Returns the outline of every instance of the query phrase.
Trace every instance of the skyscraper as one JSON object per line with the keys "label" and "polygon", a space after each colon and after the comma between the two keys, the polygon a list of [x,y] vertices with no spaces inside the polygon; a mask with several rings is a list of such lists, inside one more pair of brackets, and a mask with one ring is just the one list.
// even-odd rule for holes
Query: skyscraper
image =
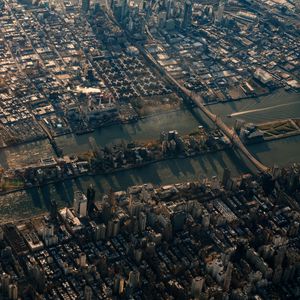
{"label": "skyscraper", "polygon": [[119,295],[123,294],[124,290],[124,287],[125,281],[123,277],[121,275],[117,274],[114,279],[114,293],[118,295]]}
{"label": "skyscraper", "polygon": [[57,215],[58,211],[57,208],[57,204],[55,200],[53,198],[50,203],[50,215],[52,220],[56,220],[57,219]]}
{"label": "skyscraper", "polygon": [[122,6],[121,13],[121,20],[119,21],[124,22],[125,18],[127,15],[128,9],[128,5],[127,0],[122,0],[121,3],[121,8]]}
{"label": "skyscraper", "polygon": [[18,288],[16,284],[10,284],[8,288],[8,293],[9,299],[13,300],[17,300],[18,298]]}
{"label": "skyscraper", "polygon": [[140,282],[140,272],[137,270],[132,270],[134,271],[130,271],[129,274],[128,285],[131,287],[135,288],[139,286]]}
{"label": "skyscraper", "polygon": [[74,210],[77,216],[81,218],[87,216],[87,198],[82,192],[78,191],[76,191],[74,197]]}
{"label": "skyscraper", "polygon": [[297,12],[300,12],[300,0],[296,0],[295,3],[295,8]]}
{"label": "skyscraper", "polygon": [[227,266],[227,267],[224,278],[223,286],[225,291],[228,291],[231,283],[232,272],[233,268],[233,265],[230,261]]}
{"label": "skyscraper", "polygon": [[93,185],[90,185],[87,190],[87,206],[88,214],[92,213],[93,209],[94,209],[95,193],[95,188],[94,190]]}
{"label": "skyscraper", "polygon": [[45,277],[45,273],[43,269],[41,268],[37,262],[38,261],[33,261],[30,267],[29,271],[34,281],[36,287],[39,292],[43,292],[45,287],[45,282],[46,278]]}
{"label": "skyscraper", "polygon": [[193,279],[191,289],[191,293],[193,298],[199,299],[202,291],[204,282],[204,278],[199,276],[198,276]]}
{"label": "skyscraper", "polygon": [[228,168],[224,168],[222,180],[222,185],[225,187],[227,187],[228,181],[230,180],[231,174],[230,170]]}
{"label": "skyscraper", "polygon": [[1,242],[4,238],[4,232],[2,228],[0,226],[0,240]]}
{"label": "skyscraper", "polygon": [[192,2],[189,0],[187,0],[184,5],[184,13],[183,17],[182,28],[185,29],[189,27],[191,25],[192,21]]}
{"label": "skyscraper", "polygon": [[219,3],[217,11],[215,13],[215,22],[220,22],[222,21],[225,7],[225,0],[220,0]]}
{"label": "skyscraper", "polygon": [[8,292],[9,286],[11,278],[9,274],[3,273],[1,276],[1,286],[2,292],[5,296]]}
{"label": "skyscraper", "polygon": [[144,231],[146,227],[147,217],[145,213],[144,212],[140,212],[139,217],[139,227],[141,231]]}
{"label": "skyscraper", "polygon": [[89,11],[90,7],[90,0],[82,0],[82,5],[81,9],[83,13],[87,13]]}
{"label": "skyscraper", "polygon": [[84,299],[87,300],[91,300],[92,298],[92,293],[93,295],[92,288],[90,286],[86,285],[84,291]]}
{"label": "skyscraper", "polygon": [[172,7],[173,3],[172,0],[168,0],[167,5],[167,16],[166,16],[168,20],[171,16]]}

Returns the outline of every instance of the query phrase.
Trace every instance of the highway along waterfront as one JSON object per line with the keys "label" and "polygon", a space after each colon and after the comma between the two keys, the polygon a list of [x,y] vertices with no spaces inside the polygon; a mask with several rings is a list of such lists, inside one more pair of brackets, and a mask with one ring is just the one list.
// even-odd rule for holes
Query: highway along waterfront
{"label": "highway along waterfront", "polygon": [[[233,150],[228,150],[192,158],[169,160],[152,164],[144,167],[103,176],[83,177],[77,180],[69,180],[63,183],[47,186],[42,188],[19,192],[0,197],[0,220],[12,220],[25,217],[43,212],[48,207],[51,196],[55,198],[60,205],[71,203],[74,189],[85,189],[91,182],[96,188],[99,196],[111,188],[115,190],[124,189],[128,186],[148,182],[155,184],[166,184],[192,180],[196,178],[216,175],[221,177],[224,167],[230,168],[233,176],[248,172],[251,167],[247,162],[240,162]],[[204,124],[209,122],[197,108],[192,111],[185,109],[143,119],[134,124],[116,125],[96,130],[92,133],[78,136],[68,135],[56,138],[57,145],[62,148],[65,154],[75,154],[90,149],[88,140],[91,135],[100,146],[122,140],[133,140],[158,139],[161,131],[175,129],[181,134],[186,134],[196,129],[201,122]],[[222,104],[210,105],[209,109],[214,113],[220,116],[229,125],[233,125],[237,118],[241,118],[249,122],[264,122],[277,119],[294,118],[300,118],[300,94],[291,94],[281,90],[269,96],[237,102],[229,102]],[[280,167],[294,162],[300,162],[300,135],[289,138],[248,146],[250,152],[266,165],[272,166],[275,161]],[[36,161],[40,158],[54,155],[48,140],[44,140],[15,147],[0,150],[0,163],[3,167],[23,165]],[[258,110],[253,112],[236,116],[226,117],[232,113],[250,110]],[[267,114],[259,109],[274,106],[274,109],[269,109]],[[291,103],[287,105],[278,107],[278,105]]]}

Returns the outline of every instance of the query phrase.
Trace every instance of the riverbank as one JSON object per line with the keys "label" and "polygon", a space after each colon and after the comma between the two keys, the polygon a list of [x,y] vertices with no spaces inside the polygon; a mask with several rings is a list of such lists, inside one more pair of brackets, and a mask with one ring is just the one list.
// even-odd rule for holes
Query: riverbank
{"label": "riverbank", "polygon": [[117,173],[120,173],[128,171],[145,167],[154,164],[160,163],[160,162],[184,159],[191,158],[196,158],[202,155],[206,154],[210,154],[225,150],[225,148],[220,150],[208,151],[202,154],[198,154],[186,157],[168,157],[157,160],[156,160],[145,162],[137,166],[128,166],[121,168],[120,168],[105,172],[85,173],[71,176],[63,178],[59,178],[55,180],[51,180],[47,182],[36,185],[29,186],[25,186],[21,188],[7,191],[0,191],[0,196],[4,196],[10,194],[18,192],[26,191],[34,189],[40,188],[58,183],[62,183],[71,180],[79,179],[82,177],[92,178],[96,176],[100,176],[113,175]]}
{"label": "riverbank", "polygon": [[[58,183],[56,182],[78,179],[84,176],[94,177],[94,176],[114,174],[120,172],[128,170],[137,169],[152,164],[158,163],[166,160],[191,158],[228,149],[229,145],[224,143],[218,144],[217,149],[208,149],[195,152],[192,149],[188,154],[187,152],[175,155],[168,155],[164,156],[159,150],[161,146],[158,141],[147,141],[143,143],[138,143],[134,146],[138,149],[142,148],[146,149],[150,146],[149,150],[153,151],[154,157],[145,161],[130,163],[129,162],[119,167],[112,166],[105,170],[101,170],[97,167],[91,167],[91,163],[90,159],[95,155],[91,152],[85,153],[79,153],[78,156],[82,156],[77,162],[70,161],[70,165],[66,166],[62,165],[61,159],[58,164],[54,163],[56,167],[67,170],[66,171],[67,176],[60,175],[54,178],[47,178],[37,183],[26,180],[27,183],[20,184],[20,178],[27,178],[28,175],[24,175],[20,176],[20,169],[15,178],[11,177],[7,180],[7,184],[2,182],[2,191],[0,191],[0,196],[8,195],[7,194],[29,189],[39,188],[43,186]],[[300,130],[295,123],[299,121],[295,120],[281,120],[258,124],[256,127],[264,132],[264,139],[262,140],[249,141],[245,144],[249,145],[267,142],[272,140],[281,139],[300,134]],[[288,129],[292,129],[284,124],[288,123],[294,124],[295,131],[291,132],[289,131],[276,135],[265,135],[271,128],[280,126]],[[187,135],[193,140],[186,140],[186,148],[191,142],[195,143],[195,137],[199,140],[200,136],[198,131]],[[37,170],[42,169],[47,173],[51,172],[53,166],[47,171],[47,165],[36,165],[28,167],[31,172],[33,168]],[[117,154],[118,157],[120,155],[116,152],[123,151],[123,145],[117,145],[111,146]],[[73,168],[76,163],[85,165],[83,169],[78,167],[79,171],[77,174]],[[95,140],[93,144],[89,146],[95,151],[99,148]],[[110,157],[102,158],[106,161],[111,159]],[[134,142],[127,144],[135,144]],[[3,188],[4,185],[7,188]],[[35,176],[29,175],[34,177],[35,180]]]}
{"label": "riverbank", "polygon": [[126,190],[130,186],[151,183],[156,186],[163,185],[167,185],[182,182],[191,181],[203,178],[211,178],[215,176],[222,178],[224,168],[230,169],[232,176],[236,177],[252,171],[247,165],[239,163],[236,154],[230,149],[191,158],[178,158],[170,159],[123,171],[105,175],[87,176],[46,185],[39,188],[33,188],[0,196],[0,220],[13,220],[35,215],[48,210],[52,199],[56,200],[59,206],[65,206],[72,203],[75,191],[79,190],[84,191],[92,184],[96,191],[96,197],[100,199],[112,189],[113,191]]}
{"label": "riverbank", "polygon": [[139,143],[117,144],[111,147],[106,147],[102,149],[91,139],[90,144],[92,150],[87,153],[82,153],[72,158],[67,156],[63,158],[50,158],[43,160],[38,164],[28,166],[22,169],[10,169],[2,173],[0,178],[1,188],[0,195],[3,195],[32,188],[39,188],[43,186],[56,183],[79,178],[83,176],[89,176],[106,175],[137,168],[167,160],[186,158],[192,158],[197,156],[224,150],[230,146],[229,143],[224,143],[222,134],[218,131],[212,131],[208,133],[201,128],[181,138],[175,130],[168,133],[162,133],[161,140],[149,141],[143,144]]}
{"label": "riverbank", "polygon": [[[253,171],[248,163],[240,158],[232,149],[199,156],[194,158],[166,160],[138,168],[112,174],[82,177],[41,187],[0,196],[0,220],[12,220],[38,214],[48,209],[51,198],[55,199],[63,206],[72,201],[74,190],[86,190],[90,184],[93,184],[99,197],[110,190],[126,190],[128,186],[150,182],[156,185],[169,184],[194,180],[196,178],[217,176],[221,179],[224,168],[231,170],[232,176],[236,176]],[[147,139],[156,139],[162,131],[176,130],[182,135],[187,134],[206,122],[205,116],[197,109],[185,109],[177,111],[165,113],[158,116],[152,116],[131,124],[116,125],[96,130],[92,133],[78,136],[74,135],[66,135],[56,139],[59,147],[63,148],[65,155],[77,155],[85,151],[90,151],[89,137],[94,137],[97,144],[103,147],[108,144],[135,141],[143,142]],[[212,105],[208,108],[221,117],[230,126],[234,126],[236,117],[226,118],[230,113],[254,109],[275,106],[266,113],[255,111],[243,115],[243,119],[247,122],[258,123],[267,122],[284,118],[299,118],[300,101],[298,94],[288,93],[282,90],[270,96],[240,101]],[[247,146],[248,150],[263,163],[271,167],[275,164],[284,167],[300,161],[299,149],[300,145],[300,135],[268,141]],[[54,156],[52,148],[47,140],[14,147],[0,151],[0,165],[5,168],[23,167],[46,157]],[[283,103],[290,104],[283,107],[275,107]]]}
{"label": "riverbank", "polygon": [[[179,160],[184,160],[190,158],[197,158],[204,155],[211,154],[224,151],[231,148],[229,145],[223,146],[225,147],[215,150],[208,150],[204,152],[192,155],[186,156],[176,156],[172,157],[170,156],[154,160],[141,163],[138,165],[133,165],[127,166],[120,168],[118,168],[104,172],[92,172],[94,173],[89,172],[56,179],[57,180],[50,180],[47,182],[29,186],[25,186],[21,188],[13,189],[6,191],[0,191],[0,196],[3,196],[17,192],[40,188],[51,185],[61,182],[65,182],[71,180],[79,179],[83,177],[92,178],[98,176],[103,176],[112,175],[135,169],[139,169],[150,165],[155,164],[166,161]],[[263,144],[266,142],[275,140],[280,139],[288,138],[293,136],[300,135],[300,131],[296,132],[298,133],[292,132],[294,133],[287,133],[279,135],[275,137],[266,138],[265,141],[259,141],[248,143],[248,145],[252,145]]]}
{"label": "riverbank", "polygon": [[[237,177],[243,174],[255,172],[249,164],[240,160],[239,154],[234,152],[231,148],[226,150],[185,159],[183,158],[167,160],[147,165],[142,167],[106,175],[90,176],[83,176],[77,179],[69,180],[41,187],[0,196],[0,222],[3,220],[15,220],[21,218],[33,216],[48,210],[50,206],[51,199],[55,199],[61,207],[72,203],[75,190],[85,191],[92,184],[96,191],[96,197],[100,199],[102,196],[110,191],[126,190],[130,186],[151,182],[154,186],[165,185],[196,180],[202,178],[211,178],[216,176],[221,179],[225,168],[230,170],[233,177]],[[271,167],[276,163],[279,167],[286,167],[296,162],[300,163],[299,147],[300,143],[300,135],[288,138],[251,145],[247,147],[257,158],[265,164]]]}
{"label": "riverbank", "polygon": [[[225,123],[231,124],[236,119],[229,120],[225,117],[231,114],[226,112],[228,110],[223,106],[229,107],[233,109],[238,111],[243,110],[243,103],[245,102],[249,103],[253,102],[257,104],[258,108],[261,106],[263,98],[268,100],[272,98],[281,97],[285,99],[290,97],[295,98],[300,98],[300,93],[292,91],[287,91],[281,88],[276,90],[269,93],[265,93],[264,95],[244,97],[240,98],[236,100],[228,99],[223,101],[219,101],[215,102],[205,103],[205,106],[207,106],[214,112],[221,116],[221,114],[224,118]],[[76,133],[76,131],[72,132],[66,132],[53,136],[54,140],[59,140],[64,137],[72,135],[77,136],[85,136],[91,134],[100,130],[110,130],[111,127],[121,125],[119,126],[139,124],[141,122],[149,120],[154,119],[159,116],[167,116],[185,110],[189,110],[192,108],[186,107],[187,105],[186,103],[184,106],[179,108],[163,111],[156,112],[148,115],[138,117],[138,119],[126,121],[116,121],[105,124],[99,127],[94,128],[90,128],[82,132]],[[9,149],[16,147],[33,143],[39,141],[47,141],[47,136],[41,136],[31,140],[23,141],[19,143],[11,145],[1,146],[0,150],[4,150]],[[221,110],[215,109],[219,107],[222,108]]]}
{"label": "riverbank", "polygon": [[[72,155],[80,152],[89,150],[88,138],[92,136],[96,139],[97,144],[102,146],[122,141],[143,141],[146,139],[154,139],[164,130],[166,131],[175,129],[181,134],[186,134],[195,128],[199,125],[211,125],[209,121],[198,109],[185,108],[180,110],[164,112],[158,115],[150,115],[134,123],[126,124],[119,124],[94,130],[94,132],[80,135],[70,134],[55,138],[56,143],[63,151],[64,155]],[[218,116],[222,117],[224,122],[229,126],[234,126],[236,119],[242,119],[246,122],[255,123],[268,122],[274,120],[290,118],[299,118],[300,104],[300,94],[288,93],[283,90],[279,90],[269,96],[263,97],[217,104],[209,106],[209,109]],[[55,155],[48,140],[43,140],[35,142],[8,148],[0,150],[0,166],[5,168],[22,166],[46,157]],[[226,116],[236,112],[244,112],[240,116],[229,118]],[[273,108],[267,112],[257,110],[264,107]],[[283,102],[285,106],[279,107]],[[249,111],[251,108],[251,112],[246,113],[245,111]]]}
{"label": "riverbank", "polygon": [[[142,116],[136,119],[120,121],[113,121],[105,124],[98,127],[92,128],[88,128],[84,130],[80,131],[72,131],[66,132],[59,134],[53,135],[52,139],[55,140],[65,136],[75,135],[76,136],[82,136],[87,135],[93,133],[97,130],[105,129],[109,129],[109,127],[117,125],[128,125],[136,123],[142,120],[145,120],[153,118],[158,116],[171,114],[177,112],[182,111],[183,107],[179,108],[166,111],[156,112],[148,115]],[[44,141],[48,141],[49,139],[46,135],[44,136],[37,137],[23,141],[13,144],[2,146],[0,146],[0,150],[5,150],[24,145],[30,144],[35,142]]]}

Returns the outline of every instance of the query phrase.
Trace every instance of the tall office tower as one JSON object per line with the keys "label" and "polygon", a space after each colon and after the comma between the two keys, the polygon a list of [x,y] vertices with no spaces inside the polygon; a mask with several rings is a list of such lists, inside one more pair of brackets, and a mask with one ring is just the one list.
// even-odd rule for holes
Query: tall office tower
{"label": "tall office tower", "polygon": [[167,5],[167,16],[166,16],[168,20],[171,16],[172,12],[172,0],[168,0]]}
{"label": "tall office tower", "polygon": [[114,279],[114,293],[118,295],[120,295],[124,293],[124,289],[125,281],[123,277],[121,275],[117,274]]}
{"label": "tall office tower", "polygon": [[9,299],[13,300],[17,300],[18,298],[18,288],[16,284],[10,284],[8,288],[8,295]]}
{"label": "tall office tower", "polygon": [[225,0],[220,0],[219,3],[217,11],[215,13],[215,22],[220,22],[222,21],[225,8]]}
{"label": "tall office tower", "polygon": [[230,261],[227,266],[227,267],[224,278],[223,287],[225,291],[228,291],[230,286],[231,280],[232,275],[233,265]]}
{"label": "tall office tower", "polygon": [[86,285],[84,291],[84,300],[91,300],[92,298],[92,293],[93,295],[92,288],[90,286]]}
{"label": "tall office tower", "polygon": [[187,215],[185,211],[184,210],[180,210],[175,212],[171,215],[172,228],[174,232],[177,232],[183,229],[183,227],[186,221]]}
{"label": "tall office tower", "polygon": [[99,230],[99,239],[104,240],[106,236],[106,225],[104,224],[100,224],[99,226],[98,224]]}
{"label": "tall office tower", "polygon": [[112,223],[113,223],[112,228],[112,236],[114,236],[118,235],[120,228],[120,220],[118,219],[114,219]]}
{"label": "tall office tower", "polygon": [[204,282],[204,278],[199,276],[198,276],[194,278],[192,282],[191,291],[192,297],[196,299],[199,299],[202,291]]}
{"label": "tall office tower", "polygon": [[145,213],[144,212],[140,212],[139,217],[139,225],[140,231],[144,231],[146,229],[147,217]]}
{"label": "tall office tower", "polygon": [[84,268],[85,267],[87,266],[87,262],[86,255],[84,252],[81,252],[79,255],[78,262],[79,266]]}
{"label": "tall office tower", "polygon": [[56,220],[57,218],[58,211],[57,206],[57,204],[55,200],[53,198],[50,203],[50,216],[52,220]]}
{"label": "tall office tower", "polygon": [[108,201],[111,207],[115,208],[117,204],[116,199],[115,193],[114,193],[112,189],[109,191],[108,197]]}
{"label": "tall office tower", "polygon": [[205,210],[202,216],[202,225],[204,228],[208,228],[210,224],[210,215],[207,210]]}
{"label": "tall office tower", "polygon": [[95,188],[94,190],[93,185],[90,185],[87,190],[87,206],[88,214],[92,213],[93,209],[94,209],[95,193]]}
{"label": "tall office tower", "polygon": [[2,294],[7,295],[9,289],[10,279],[11,281],[11,276],[8,274],[7,273],[3,273],[1,276],[1,284]]}
{"label": "tall office tower", "polygon": [[45,287],[45,282],[46,278],[45,277],[45,273],[43,269],[41,269],[41,268],[35,260],[31,265],[29,271],[35,283],[36,287],[39,292],[43,292]]}
{"label": "tall office tower", "polygon": [[132,270],[134,271],[130,271],[129,274],[128,285],[133,288],[135,288],[139,286],[140,282],[140,272],[137,270]]}
{"label": "tall office tower", "polygon": [[0,226],[0,240],[1,242],[4,238],[4,232],[2,228]]}
{"label": "tall office tower", "polygon": [[103,253],[102,252],[99,256],[99,261],[98,263],[100,274],[104,276],[107,274],[108,269],[107,256]]}
{"label": "tall office tower", "polygon": [[107,229],[106,234],[107,238],[110,238],[112,236],[113,232],[113,227],[114,225],[113,220],[109,220],[107,224]]}
{"label": "tall office tower", "polygon": [[145,34],[145,28],[146,24],[145,19],[145,15],[144,13],[140,13],[139,16],[140,20],[139,25],[139,33],[143,35]]}
{"label": "tall office tower", "polygon": [[296,237],[299,233],[300,223],[296,221],[294,221],[290,224],[289,228],[288,233],[289,236],[295,237],[294,236]]}
{"label": "tall office tower", "polygon": [[147,0],[143,0],[142,3],[142,9],[144,12],[147,8],[148,6],[148,4]]}
{"label": "tall office tower", "polygon": [[82,5],[81,9],[83,13],[87,13],[89,11],[90,7],[90,0],[82,0]]}
{"label": "tall office tower", "polygon": [[111,0],[110,6],[113,12],[114,12],[116,3],[116,0]]}
{"label": "tall office tower", "polygon": [[121,20],[119,20],[123,23],[124,22],[127,15],[128,9],[128,5],[127,0],[121,0]]}
{"label": "tall office tower", "polygon": [[295,7],[297,12],[300,12],[300,0],[296,0],[295,3]]}
{"label": "tall office tower", "polygon": [[78,191],[76,191],[74,197],[74,210],[76,214],[79,218],[86,217],[87,215],[87,198],[82,192]]}
{"label": "tall office tower", "polygon": [[223,174],[222,181],[222,185],[225,187],[227,187],[227,184],[231,177],[231,173],[229,169],[227,168],[225,168]]}
{"label": "tall office tower", "polygon": [[184,12],[182,26],[183,29],[186,29],[191,25],[192,21],[192,2],[190,0],[186,0],[184,6]]}
{"label": "tall office tower", "polygon": [[282,267],[280,266],[276,266],[273,273],[272,282],[277,285],[280,283],[282,277],[283,271]]}

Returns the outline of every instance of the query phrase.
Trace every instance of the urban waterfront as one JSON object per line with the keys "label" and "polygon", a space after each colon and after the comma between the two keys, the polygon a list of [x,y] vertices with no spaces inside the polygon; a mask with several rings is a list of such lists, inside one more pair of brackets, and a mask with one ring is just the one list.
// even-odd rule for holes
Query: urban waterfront
{"label": "urban waterfront", "polygon": [[[135,123],[122,125],[115,125],[98,129],[92,133],[81,135],[68,134],[56,138],[57,145],[62,148],[65,155],[77,154],[90,149],[89,137],[93,137],[98,145],[102,146],[123,141],[142,141],[154,139],[159,139],[161,131],[176,130],[182,135],[187,134],[196,129],[198,125],[212,125],[199,109],[196,108],[191,111],[183,109],[149,117],[142,119]],[[258,98],[248,99],[232,102],[221,103],[208,106],[211,111],[222,118],[226,124],[233,126],[236,119],[242,119],[248,122],[258,123],[287,118],[300,118],[300,95],[295,93],[288,93],[283,90],[279,90],[273,94]],[[0,150],[0,164],[4,167],[13,167],[19,164],[24,165],[52,155],[55,155],[48,140],[44,140]],[[231,113],[248,111],[253,109],[252,113],[245,114],[232,117],[228,117]],[[265,108],[271,109],[265,113],[259,110]],[[290,145],[287,147],[297,147],[297,141],[294,145]]]}
{"label": "urban waterfront", "polygon": [[116,299],[163,300],[167,299],[190,300],[211,299],[234,300],[300,299],[300,60],[300,0],[241,1],[218,0],[210,1],[194,0],[132,1],[122,0],[38,1],[0,0],[0,300],[93,300]]}
{"label": "urban waterfront", "polygon": [[[85,190],[90,184],[94,185],[97,192],[97,196],[100,197],[111,188],[115,191],[125,189],[129,186],[149,182],[158,185],[187,181],[203,177],[221,176],[225,167],[231,169],[233,177],[244,173],[251,172],[251,166],[245,160],[243,164],[237,159],[237,154],[232,150],[228,150],[192,158],[167,160],[131,170],[123,171],[109,175],[93,176],[86,176],[76,180],[69,180],[62,183],[10,194],[0,198],[0,222],[22,218],[40,213],[47,209],[51,198],[55,198],[61,206],[72,202],[74,190],[81,189]],[[94,137],[98,145],[102,146],[124,140],[129,141],[133,140],[158,139],[161,131],[176,129],[181,134],[186,134],[197,128],[201,124],[205,125],[209,121],[196,109],[192,111],[185,109],[149,117],[132,124],[116,125],[96,130],[92,133],[78,136],[72,135],[67,135],[56,138],[57,143],[63,150],[66,155],[77,154],[90,149],[89,137]],[[242,101],[211,105],[209,107],[212,111],[223,118],[229,125],[233,125],[237,117],[226,117],[232,113],[257,109],[258,111],[239,116],[249,122],[263,122],[280,118],[299,117],[300,101],[298,94],[291,94],[284,91],[279,91],[275,94],[257,99],[248,99]],[[275,161],[281,167],[296,162],[300,162],[299,148],[300,142],[300,137],[297,136],[248,146],[249,150],[261,161],[271,167]],[[15,147],[1,150],[0,160],[3,166],[33,162],[41,158],[54,154],[47,140],[43,140]],[[263,114],[259,109],[271,106],[275,108]],[[283,106],[278,106],[282,104],[290,104]]]}

